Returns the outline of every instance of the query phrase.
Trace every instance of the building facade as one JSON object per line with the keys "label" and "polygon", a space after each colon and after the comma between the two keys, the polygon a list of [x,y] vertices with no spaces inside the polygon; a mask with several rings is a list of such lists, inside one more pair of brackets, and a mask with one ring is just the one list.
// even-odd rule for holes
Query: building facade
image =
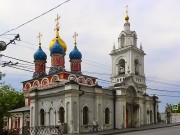
{"label": "building facade", "polygon": [[[105,89],[98,85],[95,77],[89,76],[82,74],[81,70],[82,54],[78,49],[76,40],[77,36],[77,33],[73,34],[75,39],[74,48],[69,55],[70,71],[66,71],[64,57],[65,59],[67,47],[65,42],[61,38],[59,34],[58,16],[56,20],[56,37],[51,42],[49,47],[51,59],[51,67],[47,74],[45,69],[47,57],[41,47],[41,42],[39,42],[39,48],[34,55],[35,71],[33,75],[33,79],[28,80],[23,82],[23,91],[25,95],[26,106],[29,106],[29,115],[30,127],[41,126],[58,125],[58,122],[62,122],[67,129],[67,133],[73,133],[88,132],[92,131],[92,123],[94,118],[97,119],[99,130],[117,129],[132,127],[139,127],[139,126],[157,122],[158,102],[158,98],[154,96],[148,96],[146,93],[146,84],[144,70],[144,58],[145,54],[141,46],[139,49],[137,46],[137,35],[135,31],[131,31],[128,14],[126,13],[124,29],[120,34],[118,38],[118,48],[114,47],[110,54],[112,59],[112,70],[111,83],[109,88]],[[16,110],[12,111],[16,116]]]}

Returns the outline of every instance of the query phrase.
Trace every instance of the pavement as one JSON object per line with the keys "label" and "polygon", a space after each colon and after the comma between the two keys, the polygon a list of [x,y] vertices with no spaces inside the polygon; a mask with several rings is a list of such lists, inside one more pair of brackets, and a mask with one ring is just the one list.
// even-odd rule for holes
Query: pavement
{"label": "pavement", "polygon": [[[156,124],[150,124],[139,127],[133,128],[118,129],[114,129],[102,131],[96,132],[86,133],[74,134],[70,134],[72,135],[104,135],[119,134],[121,133],[132,132],[146,130],[161,128],[176,126],[179,126],[180,125],[180,121],[179,123],[174,123],[164,124],[160,123]],[[69,135],[69,134],[65,134],[68,135]]]}

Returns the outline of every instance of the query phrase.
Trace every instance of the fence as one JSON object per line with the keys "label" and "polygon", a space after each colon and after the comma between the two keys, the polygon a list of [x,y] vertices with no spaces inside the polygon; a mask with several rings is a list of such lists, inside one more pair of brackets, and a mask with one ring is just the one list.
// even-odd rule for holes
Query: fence
{"label": "fence", "polygon": [[63,135],[63,131],[64,131],[63,125],[56,125],[54,126],[40,126],[30,127],[26,127],[26,126],[21,129],[18,129],[6,130],[6,133],[9,133],[11,135]]}

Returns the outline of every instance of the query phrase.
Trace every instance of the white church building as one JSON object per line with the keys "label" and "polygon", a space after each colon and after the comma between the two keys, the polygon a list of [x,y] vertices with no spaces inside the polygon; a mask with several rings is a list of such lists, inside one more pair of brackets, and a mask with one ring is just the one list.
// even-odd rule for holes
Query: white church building
{"label": "white church building", "polygon": [[131,31],[128,14],[126,12],[124,30],[120,32],[118,39],[118,47],[114,46],[112,51],[110,53],[112,60],[112,68],[111,83],[108,89],[105,89],[98,85],[95,77],[82,74],[81,69],[82,55],[80,51],[78,50],[76,41],[77,33],[74,34],[75,42],[74,49],[69,53],[70,65],[70,71],[67,71],[65,67],[65,59],[67,47],[65,43],[61,38],[59,34],[58,18],[57,16],[56,33],[56,37],[51,41],[50,45],[51,67],[48,73],[46,73],[46,63],[47,57],[41,46],[41,42],[39,42],[39,48],[34,55],[35,71],[33,75],[33,79],[28,80],[23,82],[23,91],[25,95],[26,107],[12,110],[12,117],[8,119],[7,125],[9,129],[20,128],[27,125],[31,127],[40,126],[58,125],[58,121],[65,125],[68,133],[92,132],[92,122],[95,117],[98,121],[98,125],[99,130],[120,129],[132,127],[138,127],[143,125],[155,123],[157,122],[158,105],[158,97],[154,96],[150,96],[146,94],[146,78],[144,72],[144,58],[145,54],[141,46],[137,48],[137,35],[135,31]]}

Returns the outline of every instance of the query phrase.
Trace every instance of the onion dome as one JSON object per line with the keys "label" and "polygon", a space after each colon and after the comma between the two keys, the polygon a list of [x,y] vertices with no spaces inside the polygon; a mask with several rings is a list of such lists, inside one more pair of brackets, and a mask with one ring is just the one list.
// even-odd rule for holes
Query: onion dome
{"label": "onion dome", "polygon": [[76,44],[76,39],[78,35],[76,32],[75,32],[73,36],[73,37],[75,40],[74,45],[75,45],[73,50],[70,52],[69,57],[71,59],[81,59],[82,58],[82,54],[81,53],[78,49],[76,45],[77,43]]}
{"label": "onion dome", "polygon": [[39,48],[34,54],[34,60],[46,60],[47,58],[47,57],[46,53],[42,50],[41,45],[41,39],[42,35],[40,32],[38,36],[39,40]]}
{"label": "onion dome", "polygon": [[77,46],[74,46],[74,49],[70,52],[69,57],[71,59],[82,59],[82,55],[80,51],[78,50]]}
{"label": "onion dome", "polygon": [[64,54],[64,50],[60,43],[59,44],[58,40],[57,38],[55,43],[50,50],[52,56],[52,54]]}
{"label": "onion dome", "polygon": [[66,44],[60,37],[58,32],[58,36],[51,41],[49,47],[50,51],[51,49],[54,45],[56,42],[57,39],[59,43],[63,48],[64,52],[66,52],[67,48]]}
{"label": "onion dome", "polygon": [[34,60],[46,60],[47,59],[47,55],[46,54],[42,49],[40,45],[39,48],[34,54]]}
{"label": "onion dome", "polygon": [[60,38],[59,31],[59,24],[58,20],[61,18],[57,15],[57,18],[55,19],[56,23],[56,29],[55,27],[56,33],[56,38],[54,38],[50,43],[49,47],[50,51],[51,49],[55,44],[57,39],[59,43],[63,48],[64,52],[65,53],[67,49],[66,43]]}

